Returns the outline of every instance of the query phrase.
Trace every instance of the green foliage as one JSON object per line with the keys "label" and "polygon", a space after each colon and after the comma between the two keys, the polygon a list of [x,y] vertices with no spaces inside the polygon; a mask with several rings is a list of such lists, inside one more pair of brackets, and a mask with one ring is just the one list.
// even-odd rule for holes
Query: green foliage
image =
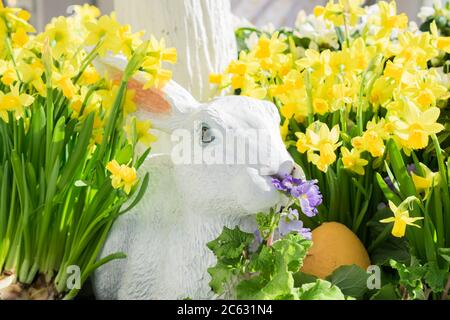
{"label": "green foliage", "polygon": [[319,279],[312,283],[304,284],[299,290],[299,296],[300,300],[345,300],[345,296],[337,286],[329,282],[324,280]]}
{"label": "green foliage", "polygon": [[[107,132],[103,137],[103,144],[99,147],[93,145],[94,113],[81,115],[76,120],[71,116],[70,102],[59,90],[48,87],[46,99],[37,95],[34,102],[23,118],[16,120],[10,112],[8,121],[0,119],[0,274],[4,271],[15,271],[20,282],[26,284],[32,284],[38,274],[44,274],[47,281],[53,283],[61,297],[73,298],[79,289],[67,289],[67,266],[76,265],[81,271],[82,284],[96,268],[111,260],[125,258],[124,254],[113,254],[98,261],[97,258],[112,224],[119,215],[133,207],[142,197],[149,181],[148,174],[133,187],[130,194],[112,187],[109,174],[105,168],[108,162],[114,159],[138,168],[141,163],[134,161],[134,145],[128,144],[122,125],[123,121],[123,102],[128,82],[122,80],[109,117],[105,116]],[[133,196],[133,202],[126,210],[121,211],[122,205]],[[50,66],[54,62],[48,59]]]}
{"label": "green foliage", "polygon": [[[208,247],[213,251],[217,258],[217,264],[207,270],[211,276],[210,286],[215,293],[222,294],[226,291],[239,299],[261,300],[270,299],[305,299],[345,299],[344,295],[337,286],[327,281],[309,278],[307,282],[299,284],[295,279],[298,275],[304,259],[312,243],[300,235],[291,233],[276,241],[270,246],[264,243],[260,245],[256,251],[249,250],[249,246],[254,246],[254,235],[241,231],[238,227],[231,229],[225,227],[223,231],[217,239],[208,243]],[[260,215],[258,221],[265,227],[270,219],[264,219]]]}
{"label": "green foliage", "polygon": [[[422,228],[407,227],[406,236],[411,257],[410,261],[401,258],[399,254],[406,251],[399,246],[400,240],[393,241],[386,236],[386,241],[377,248],[376,262],[383,263],[390,257],[390,266],[396,270],[399,279],[398,284],[401,289],[400,296],[405,299],[427,299],[432,291],[432,298],[440,298],[439,294],[444,293],[445,296],[448,289],[445,285],[450,276],[449,269],[450,259],[448,248],[450,239],[450,220],[447,215],[450,210],[450,190],[448,164],[449,160],[444,160],[445,153],[440,146],[439,140],[434,134],[432,138],[435,154],[435,163],[440,178],[439,183],[431,185],[426,196],[417,192],[411,176],[407,171],[402,153],[393,141],[389,141],[387,145],[390,158],[386,165],[386,169],[393,184],[393,188],[387,187],[382,179],[377,180],[386,197],[397,205],[406,198],[413,196],[422,200],[411,204],[408,211],[411,217],[424,217],[423,223],[419,224]],[[417,174],[423,175],[422,169],[415,155],[413,154]]]}
{"label": "green foliage", "polygon": [[367,291],[368,291],[367,282],[369,275],[366,271],[359,267],[355,265],[344,265],[335,270],[327,279],[330,283],[338,287],[346,296],[350,296],[358,299],[362,299]]}

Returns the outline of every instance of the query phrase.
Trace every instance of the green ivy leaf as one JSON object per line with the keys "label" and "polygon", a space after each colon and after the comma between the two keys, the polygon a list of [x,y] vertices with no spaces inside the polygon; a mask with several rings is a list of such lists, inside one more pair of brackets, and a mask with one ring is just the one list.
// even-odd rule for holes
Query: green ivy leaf
{"label": "green ivy leaf", "polygon": [[289,271],[294,272],[298,272],[301,267],[302,267],[304,258],[305,258],[308,250],[312,245],[311,241],[304,239],[301,235],[291,233],[282,239],[277,241],[273,244],[273,248],[282,258],[282,263],[286,264]]}
{"label": "green ivy leaf", "polygon": [[231,280],[232,276],[235,274],[236,270],[233,266],[223,264],[219,262],[213,267],[208,268],[208,272],[211,276],[211,280],[210,280],[209,284],[213,291],[218,294],[222,294],[224,291],[224,285]]}
{"label": "green ivy leaf", "polygon": [[299,299],[302,300],[345,300],[345,296],[338,287],[334,285],[327,281],[321,279],[317,279],[316,282],[312,283],[304,284],[299,290]]}
{"label": "green ivy leaf", "polygon": [[331,283],[339,287],[343,294],[359,299],[363,298],[364,294],[368,291],[367,282],[369,275],[366,271],[359,267],[355,265],[344,265],[335,270],[335,271],[325,279]]}
{"label": "green ivy leaf", "polygon": [[448,263],[450,263],[450,248],[439,248],[438,251],[439,255]]}
{"label": "green ivy leaf", "polygon": [[294,299],[298,297],[293,293],[294,285],[294,280],[291,273],[286,270],[278,270],[268,282],[263,276],[258,276],[251,279],[242,281],[237,287],[237,298],[245,300],[266,300],[289,299]]}
{"label": "green ivy leaf", "polygon": [[311,241],[307,240],[296,234],[290,234],[275,242],[272,247],[263,247],[257,256],[253,258],[250,266],[252,271],[258,274],[258,276],[242,281],[237,287],[237,299],[243,299],[257,300],[268,299],[298,299],[294,284],[293,272],[298,272],[306,255],[308,249],[311,245]]}
{"label": "green ivy leaf", "polygon": [[258,213],[256,216],[256,221],[257,225],[262,237],[266,240],[267,238],[272,231],[273,227],[272,214]]}
{"label": "green ivy leaf", "polygon": [[242,254],[245,248],[249,246],[254,240],[254,235],[249,233],[243,232],[236,225],[235,229],[230,229],[225,226],[222,232],[218,238],[212,241],[207,244],[208,248],[215,254],[218,259],[235,259],[241,257]]}
{"label": "green ivy leaf", "polygon": [[304,284],[311,283],[315,282],[318,278],[315,276],[301,272],[298,272],[293,274],[294,280],[294,286],[296,287],[300,287]]}
{"label": "green ivy leaf", "polygon": [[274,267],[274,257],[272,251],[272,249],[266,246],[263,246],[260,251],[259,254],[253,255],[249,265],[250,270],[259,272],[264,276],[270,277],[270,275],[273,271]]}
{"label": "green ivy leaf", "polygon": [[439,268],[436,262],[430,262],[428,263],[427,264],[427,270],[424,277],[425,281],[430,288],[431,288],[434,293],[441,292],[443,291],[448,277],[448,270],[444,270]]}
{"label": "green ivy leaf", "polygon": [[414,299],[423,299],[424,297],[422,279],[427,271],[427,267],[419,264],[416,257],[412,256],[410,267],[391,259],[390,263],[391,267],[398,271],[399,279],[399,284],[404,286],[408,292],[409,298]]}
{"label": "green ivy leaf", "polygon": [[371,298],[371,300],[396,300],[400,299],[400,297],[396,290],[395,286],[391,283],[388,284],[380,288]]}

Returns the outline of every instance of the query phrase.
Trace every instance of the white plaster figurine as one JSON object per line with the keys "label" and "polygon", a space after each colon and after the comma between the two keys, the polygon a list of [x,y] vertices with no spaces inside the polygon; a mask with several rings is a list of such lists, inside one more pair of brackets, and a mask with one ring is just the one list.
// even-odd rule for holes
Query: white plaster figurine
{"label": "white plaster figurine", "polygon": [[[253,214],[266,210],[283,200],[271,183],[272,175],[283,175],[295,171],[293,161],[286,149],[279,132],[280,119],[276,107],[271,103],[242,96],[219,97],[207,103],[199,103],[184,89],[171,80],[162,90],[151,89],[143,90],[138,76],[128,85],[137,90],[138,118],[151,120],[158,134],[158,140],[141,168],[141,177],[145,171],[150,172],[150,184],[143,199],[133,210],[118,218],[111,231],[102,252],[102,257],[118,251],[126,253],[127,259],[113,261],[103,266],[95,273],[94,282],[96,296],[101,299],[182,299],[187,297],[196,299],[215,298],[208,284],[211,279],[206,269],[215,264],[215,257],[205,244],[217,237],[225,226],[231,227],[238,225],[250,232],[254,231],[248,222]],[[236,150],[225,142],[225,135],[260,130],[266,132],[269,139],[245,139],[245,146],[250,154],[263,151],[272,153],[270,158],[267,153],[254,163],[192,163],[176,164],[172,152],[178,141],[172,141],[171,136],[182,130],[191,133],[193,150],[198,150],[204,157],[223,147],[225,158]],[[104,62],[112,72],[119,72],[127,62],[115,56]]]}

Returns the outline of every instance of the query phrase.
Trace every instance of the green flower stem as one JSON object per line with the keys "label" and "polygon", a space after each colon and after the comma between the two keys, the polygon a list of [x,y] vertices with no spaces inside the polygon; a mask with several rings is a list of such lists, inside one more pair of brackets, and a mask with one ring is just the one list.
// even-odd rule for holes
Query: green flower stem
{"label": "green flower stem", "polygon": [[307,124],[308,126],[314,122],[314,112],[313,101],[312,86],[310,78],[311,76],[310,71],[308,68],[304,73],[305,82],[307,97],[307,103],[308,111]]}
{"label": "green flower stem", "polygon": [[79,80],[86,69],[95,59],[98,55],[98,51],[100,47],[104,44],[105,40],[103,37],[96,45],[92,50],[84,59],[81,64],[80,70],[74,78],[73,82],[74,82],[75,85]]}
{"label": "green flower stem", "polygon": [[[9,26],[8,28],[7,35],[5,39],[6,48],[8,53],[8,55],[12,62],[19,82],[23,82],[22,81],[20,74],[18,70],[17,64],[14,57],[11,40],[11,32],[9,28]],[[4,22],[6,26],[7,25],[8,26],[8,24],[5,20]]]}
{"label": "green flower stem", "polygon": [[392,226],[388,225],[386,225],[383,230],[371,244],[368,248],[368,252],[371,253],[388,238],[392,228]]}
{"label": "green flower stem", "polygon": [[[446,215],[442,214],[438,214],[437,218],[439,219],[437,228],[439,229],[442,234],[442,238],[444,235],[444,228],[449,235],[450,233],[450,218],[447,214],[450,213],[450,193],[448,181],[448,175],[442,154],[442,150],[437,137],[434,133],[431,137],[436,151],[436,156],[438,164],[439,171],[441,179],[440,188],[442,192],[442,202],[437,199],[435,203],[436,209],[443,204],[443,212],[446,212]],[[446,247],[450,246],[450,237],[447,236],[445,245]]]}

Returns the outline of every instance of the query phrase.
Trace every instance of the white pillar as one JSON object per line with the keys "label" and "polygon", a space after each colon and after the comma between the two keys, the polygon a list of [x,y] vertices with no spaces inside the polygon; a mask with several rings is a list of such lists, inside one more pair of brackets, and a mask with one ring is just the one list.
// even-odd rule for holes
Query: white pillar
{"label": "white pillar", "polygon": [[212,93],[208,78],[210,73],[223,71],[230,61],[236,57],[236,46],[229,0],[114,0],[115,9],[118,19],[122,23],[129,23],[135,31],[145,30],[147,35],[154,34],[157,38],[164,37],[168,46],[176,47],[178,54],[178,63],[173,67],[174,73],[174,80],[190,91],[192,95],[200,101],[204,101],[211,97]]}

